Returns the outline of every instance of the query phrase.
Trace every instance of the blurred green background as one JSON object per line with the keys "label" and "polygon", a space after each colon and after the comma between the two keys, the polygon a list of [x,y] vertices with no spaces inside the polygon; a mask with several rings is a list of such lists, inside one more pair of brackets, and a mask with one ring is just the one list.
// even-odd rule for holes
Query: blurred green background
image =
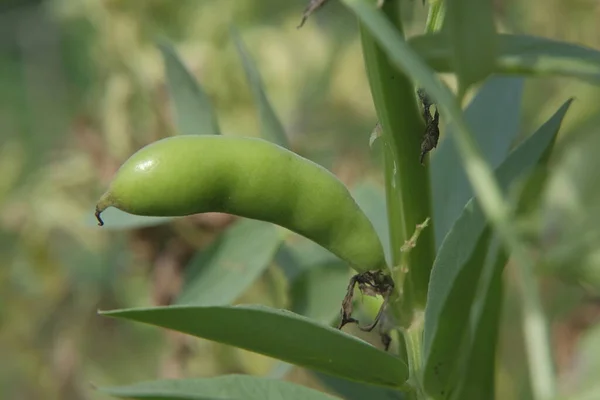
{"label": "blurred green background", "polygon": [[[148,327],[99,317],[95,310],[170,304],[180,291],[187,264],[195,252],[207,247],[232,220],[224,215],[193,216],[170,224],[123,232],[101,230],[88,223],[95,202],[122,161],[141,146],[173,132],[174,126],[165,85],[163,62],[155,41],[168,38],[211,98],[224,133],[259,135],[255,106],[229,32],[232,25],[236,26],[257,64],[271,100],[297,152],[328,167],[350,186],[368,179],[375,186],[382,179],[376,147],[369,149],[369,136],[376,123],[354,18],[334,0],[311,18],[302,30],[296,29],[307,0],[5,0],[0,3],[0,399],[105,399],[91,385],[122,384],[159,377],[212,376],[227,373],[267,374],[275,363],[265,357]],[[600,158],[600,88],[567,79],[528,79],[522,115],[522,136],[530,133],[570,96],[576,98],[561,132],[552,163],[552,175],[541,208],[522,221],[523,228],[538,251],[562,392],[566,394],[594,385],[600,372],[600,229]],[[502,31],[534,34],[600,48],[600,4],[595,0],[495,0],[497,20]],[[508,399],[529,397],[518,304],[512,288],[510,267],[506,274],[508,291],[498,365],[498,398]],[[289,290],[276,261],[237,303],[260,303],[286,308]],[[408,35],[422,33],[427,10],[418,1],[404,1]],[[295,370],[285,378],[317,388],[323,384],[308,371]]]}

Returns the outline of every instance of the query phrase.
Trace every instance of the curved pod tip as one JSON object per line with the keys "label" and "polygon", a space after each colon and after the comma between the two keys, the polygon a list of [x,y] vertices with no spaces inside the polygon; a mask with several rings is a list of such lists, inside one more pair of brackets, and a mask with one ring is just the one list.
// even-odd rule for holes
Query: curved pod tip
{"label": "curved pod tip", "polygon": [[100,199],[97,204],[95,208],[95,214],[94,214],[98,222],[98,226],[103,226],[104,222],[101,216],[102,213],[108,208],[114,205],[110,198],[109,192],[106,192]]}

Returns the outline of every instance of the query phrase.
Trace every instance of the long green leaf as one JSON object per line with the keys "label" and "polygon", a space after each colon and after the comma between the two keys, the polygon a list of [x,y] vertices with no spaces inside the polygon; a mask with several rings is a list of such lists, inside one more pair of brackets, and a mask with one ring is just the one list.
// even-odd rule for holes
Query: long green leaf
{"label": "long green leaf", "polygon": [[389,229],[386,212],[386,200],[384,191],[381,187],[369,181],[363,181],[354,187],[351,191],[354,198],[357,203],[367,216],[378,234],[384,248],[388,261],[391,260],[391,250],[389,240]]}
{"label": "long green leaf", "polygon": [[[456,369],[463,357],[460,345],[468,329],[468,322],[471,308],[485,260],[491,234],[489,228],[485,228],[484,221],[484,229],[480,231],[471,253],[454,276],[453,281],[448,283],[448,288],[443,297],[447,303],[443,305],[443,309],[435,329],[436,338],[429,347],[425,336],[424,357],[424,378],[423,382],[425,390],[436,399],[446,399],[453,388]],[[425,328],[424,335],[428,335],[432,318],[428,314],[428,310],[435,306],[439,300],[435,300],[426,310]],[[432,291],[440,286],[439,277],[440,273],[434,270],[432,272]],[[441,248],[440,255],[444,254],[444,247]],[[441,264],[437,263],[434,268],[440,268]]]}
{"label": "long green leaf", "polygon": [[[506,157],[510,149],[511,144],[519,132],[521,104],[524,82],[522,78],[492,77],[480,89],[465,111],[465,117],[474,133],[474,138],[481,150],[485,159],[492,168],[496,168]],[[467,176],[460,166],[460,156],[454,142],[447,139],[441,141],[431,160],[431,182],[433,197],[439,201],[433,201],[435,238],[438,247],[462,211],[467,201],[474,195]],[[454,134],[455,127],[451,123],[446,129],[446,139]]]}
{"label": "long green leaf", "polygon": [[170,307],[132,309],[103,312],[108,316],[136,321],[154,325],[230,345],[272,357],[301,366],[356,381],[396,388],[402,386],[408,377],[408,369],[405,361],[390,354],[382,351],[357,338],[288,311],[271,309],[262,306],[208,307],[174,306]]}
{"label": "long green leaf", "polygon": [[[494,239],[488,249],[477,248],[475,252],[487,251],[486,262],[483,268],[482,275],[478,283],[478,290],[471,308],[469,329],[465,335],[460,352],[461,357],[455,370],[453,380],[456,381],[457,389],[453,390],[452,396],[453,400],[458,400],[466,398],[493,398],[495,391],[495,363],[489,360],[495,360],[497,341],[499,333],[500,317],[502,302],[502,273],[507,260],[506,253],[500,249],[498,240]],[[546,149],[539,160],[537,166],[525,182],[516,202],[517,215],[521,215],[531,211],[537,204],[544,189],[550,155],[554,146],[550,145]],[[527,285],[528,293],[535,289]],[[525,286],[525,281],[520,284]]]}
{"label": "long green leaf", "polygon": [[[600,83],[600,51],[578,45],[535,36],[506,34],[499,34],[499,42],[498,55],[494,72],[506,74],[533,75],[555,75],[579,78],[596,84]],[[437,72],[455,72],[452,63],[452,49],[441,34],[413,36],[409,41],[410,46]]]}
{"label": "long green leaf", "polygon": [[220,134],[220,130],[216,114],[208,97],[191,73],[187,69],[170,43],[163,40],[158,45],[163,57],[165,65],[168,86],[171,99],[171,110],[176,119],[178,132],[186,135],[201,134]]}
{"label": "long green leaf", "polygon": [[326,386],[342,396],[346,400],[402,400],[406,398],[405,393],[396,390],[350,381],[343,379],[334,377],[320,373],[313,374]]}
{"label": "long green leaf", "polygon": [[[425,388],[433,395],[440,395],[442,391],[447,394],[454,367],[454,361],[460,358],[458,343],[462,340],[470,313],[470,305],[474,295],[474,289],[469,290],[469,285],[473,285],[481,274],[482,262],[475,263],[469,262],[475,257],[481,259],[485,257],[485,253],[477,255],[477,248],[487,224],[485,217],[475,198],[467,203],[462,214],[456,221],[441,246],[432,271],[427,306],[425,314],[425,326],[423,338],[425,372],[424,377]],[[571,102],[570,99],[537,131],[510,154],[508,158],[497,168],[496,177],[505,191],[512,181],[531,170],[543,156],[546,150],[553,142]]]}
{"label": "long green leaf", "polygon": [[262,134],[264,138],[277,144],[283,147],[289,148],[289,142],[282,124],[280,120],[277,116],[266,94],[262,80],[258,70],[250,54],[246,48],[242,39],[236,29],[232,27],[231,33],[235,46],[242,63],[246,76],[248,82],[250,86],[255,103],[258,108]]}
{"label": "long green leaf", "polygon": [[454,375],[458,386],[452,393],[452,400],[473,399],[493,399],[495,394],[495,384],[496,349],[500,323],[502,300],[502,274],[507,258],[499,247],[499,242],[495,237],[485,250],[487,253],[485,263],[478,285],[478,293],[472,306],[468,330],[464,338],[459,365]]}
{"label": "long green leaf", "polygon": [[239,221],[225,232],[210,249],[199,254],[190,263],[186,268],[187,279],[185,287],[177,300],[177,304],[214,305],[227,305],[232,303],[249,288],[271,263],[284,238],[284,234],[279,228],[272,224],[255,220],[245,219]]}
{"label": "long green leaf", "polygon": [[350,278],[350,272],[347,266],[340,262],[332,264],[327,264],[304,271],[298,278],[294,280],[290,289],[291,305],[290,309],[294,312],[312,319],[321,323],[330,325],[339,315],[341,302]]}
{"label": "long green leaf", "polygon": [[[293,312],[324,324],[331,325],[339,318],[341,302],[350,278],[349,267],[337,260],[321,265],[315,266],[302,270],[291,282],[291,286],[289,291],[291,304],[290,308]],[[283,378],[295,366],[284,362],[278,362],[271,369],[268,376],[276,378]]]}
{"label": "long green leaf", "polygon": [[229,375],[212,378],[172,380],[162,380],[142,382],[126,386],[99,388],[101,392],[120,398],[162,400],[291,400],[332,400],[336,397],[292,383],[279,380],[243,375]]}
{"label": "long green leaf", "polygon": [[446,12],[443,30],[448,36],[447,40],[452,50],[452,63],[459,80],[460,91],[463,95],[471,85],[485,79],[494,69],[498,44],[496,31],[494,23],[492,0],[446,0]]}

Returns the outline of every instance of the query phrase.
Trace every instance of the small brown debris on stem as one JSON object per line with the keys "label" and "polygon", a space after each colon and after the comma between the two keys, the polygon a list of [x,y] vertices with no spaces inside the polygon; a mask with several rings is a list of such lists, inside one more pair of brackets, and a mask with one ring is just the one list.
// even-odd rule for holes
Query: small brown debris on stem
{"label": "small brown debris on stem", "polygon": [[297,27],[297,29],[299,29],[303,26],[310,15],[325,4],[328,0],[310,0],[310,1],[303,14],[302,19],[300,23]]}

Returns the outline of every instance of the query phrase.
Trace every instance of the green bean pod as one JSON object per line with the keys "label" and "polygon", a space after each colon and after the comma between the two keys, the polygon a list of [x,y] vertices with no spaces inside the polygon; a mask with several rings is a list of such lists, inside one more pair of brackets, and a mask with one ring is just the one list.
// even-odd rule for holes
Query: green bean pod
{"label": "green bean pod", "polygon": [[386,264],[381,242],[370,221],[356,203],[344,184],[326,169],[286,149],[261,139],[215,135],[185,135],[159,140],[139,150],[122,165],[105,193],[95,207],[99,225],[103,224],[100,214],[111,206],[131,214],[147,216],[183,216],[207,212],[220,212],[273,223],[306,237],[332,252],[359,272],[384,269]]}

